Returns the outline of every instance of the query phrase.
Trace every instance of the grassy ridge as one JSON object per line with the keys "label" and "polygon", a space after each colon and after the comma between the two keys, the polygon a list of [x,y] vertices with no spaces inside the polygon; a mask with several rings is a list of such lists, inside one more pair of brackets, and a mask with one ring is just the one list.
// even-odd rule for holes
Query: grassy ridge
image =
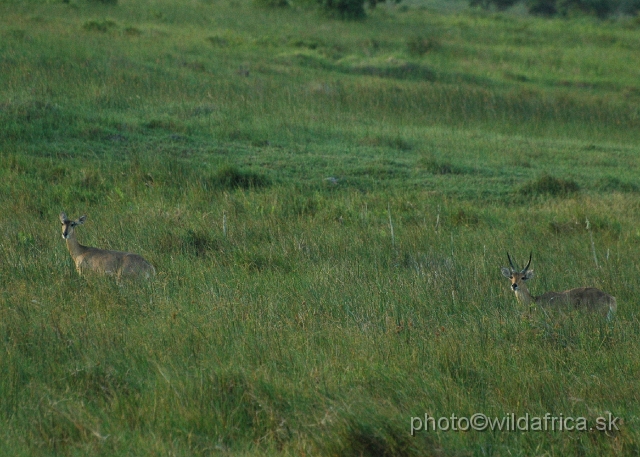
{"label": "grassy ridge", "polygon": [[[365,22],[339,23],[302,10],[262,10],[249,3],[122,2],[113,8],[77,1],[69,5],[16,2],[0,4],[0,185],[3,239],[0,243],[0,371],[0,453],[11,455],[231,454],[424,455],[633,455],[638,452],[639,319],[637,310],[638,190],[637,25],[631,18],[603,24],[589,20],[545,21],[524,17],[391,7],[374,10]],[[530,286],[534,293],[593,284],[617,296],[620,312],[611,324],[585,315],[551,316],[520,310],[499,271],[509,250],[521,261],[533,249],[536,278]],[[409,436],[411,416],[469,416],[479,411],[498,418],[506,413],[595,417],[611,412],[625,421],[618,433],[427,432]],[[71,217],[89,214],[77,237],[86,245],[138,252],[155,264],[159,276],[149,284],[117,284],[108,278],[78,278],[58,231],[57,214],[63,209]]]}
{"label": "grassy ridge", "polygon": [[[3,34],[3,82],[12,96],[3,106],[3,122],[21,116],[41,120],[44,125],[34,124],[34,132],[16,131],[15,136],[40,135],[60,129],[89,140],[118,127],[135,130],[142,128],[233,136],[271,135],[281,140],[332,133],[347,121],[351,131],[366,128],[370,121],[403,126],[447,123],[456,126],[478,125],[511,134],[521,128],[527,133],[556,133],[613,138],[635,134],[638,120],[635,79],[637,37],[632,29],[593,24],[572,26],[568,34],[563,24],[552,21],[556,33],[549,36],[549,24],[534,20],[493,17],[435,17],[422,13],[399,15],[399,21],[376,16],[364,23],[317,23],[316,17],[301,13],[261,11],[245,5],[177,9],[160,3],[157,7],[78,8],[70,21],[66,5],[49,6],[44,15],[10,13]],[[435,44],[424,49],[424,55],[414,53],[415,41]],[[247,17],[247,22],[230,29],[233,16]],[[505,31],[500,34],[488,33],[496,27]],[[65,19],[54,20],[57,13]]]}

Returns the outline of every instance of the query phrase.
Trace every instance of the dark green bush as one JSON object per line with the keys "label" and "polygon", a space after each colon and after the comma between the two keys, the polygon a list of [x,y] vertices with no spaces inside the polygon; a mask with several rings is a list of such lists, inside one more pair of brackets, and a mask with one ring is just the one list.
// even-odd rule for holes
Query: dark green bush
{"label": "dark green bush", "polygon": [[[576,13],[592,15],[596,16],[600,18],[605,18],[617,13],[632,14],[636,14],[640,9],[640,0],[525,0],[528,9],[531,14],[546,16],[560,15],[565,16]],[[519,0],[469,0],[470,6],[478,6],[488,10],[492,8],[499,10],[503,10],[516,4]]]}
{"label": "dark green bush", "polygon": [[470,6],[478,6],[482,8],[487,10],[493,7],[501,11],[506,9],[512,6],[518,2],[518,0],[470,0],[469,2]]}
{"label": "dark green bush", "polygon": [[589,14],[594,14],[600,18],[604,18],[610,15],[619,9],[620,3],[618,0],[565,0],[568,9],[574,9]]}
{"label": "dark green bush", "polygon": [[528,0],[527,5],[528,9],[531,14],[543,16],[552,16],[557,14],[558,12],[556,5],[556,0]]}
{"label": "dark green bush", "polygon": [[[329,15],[338,17],[344,19],[360,19],[364,18],[366,14],[364,6],[366,1],[370,8],[375,8],[378,3],[384,3],[386,0],[317,0],[321,6]],[[396,4],[400,2],[400,0],[393,0]]]}
{"label": "dark green bush", "polygon": [[630,15],[637,15],[640,11],[640,0],[621,0],[620,5],[620,9],[622,13]]}
{"label": "dark green bush", "polygon": [[261,7],[274,8],[286,7],[290,5],[288,0],[254,0],[255,4]]}
{"label": "dark green bush", "polygon": [[364,4],[364,0],[318,0],[323,9],[328,13],[345,19],[362,19],[365,15]]}

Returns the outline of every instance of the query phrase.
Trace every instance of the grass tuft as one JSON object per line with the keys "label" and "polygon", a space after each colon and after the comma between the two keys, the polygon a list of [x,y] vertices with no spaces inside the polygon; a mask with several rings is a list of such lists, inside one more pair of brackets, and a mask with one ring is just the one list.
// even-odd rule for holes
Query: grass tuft
{"label": "grass tuft", "polygon": [[105,33],[112,29],[116,28],[118,24],[114,21],[109,19],[104,19],[100,20],[89,20],[83,24],[83,29],[90,31],[100,32]]}
{"label": "grass tuft", "polygon": [[557,197],[566,197],[579,191],[580,187],[576,181],[568,179],[556,178],[550,175],[545,174],[539,178],[524,185],[520,188],[519,193],[524,196],[536,196],[545,195]]}
{"label": "grass tuft", "polygon": [[271,185],[271,181],[269,177],[263,174],[251,171],[243,170],[232,165],[226,165],[217,170],[217,172],[209,177],[202,178],[201,181],[204,188],[213,189],[231,190],[240,189],[258,189],[267,187]]}
{"label": "grass tuft", "polygon": [[447,161],[440,161],[430,157],[422,157],[418,162],[419,166],[429,172],[435,175],[447,175],[451,174],[458,175],[467,173],[467,171],[462,167],[457,166]]}
{"label": "grass tuft", "polygon": [[431,452],[435,452],[437,448],[429,438],[424,439],[410,436],[406,431],[406,424],[398,419],[371,409],[366,409],[357,413],[345,413],[338,424],[334,426],[335,440],[328,445],[327,454],[340,456],[387,457],[406,457],[423,455],[428,448]]}
{"label": "grass tuft", "polygon": [[433,50],[437,49],[440,45],[437,39],[431,38],[427,38],[420,36],[413,36],[407,40],[407,48],[409,55],[416,57],[420,57],[424,55]]}

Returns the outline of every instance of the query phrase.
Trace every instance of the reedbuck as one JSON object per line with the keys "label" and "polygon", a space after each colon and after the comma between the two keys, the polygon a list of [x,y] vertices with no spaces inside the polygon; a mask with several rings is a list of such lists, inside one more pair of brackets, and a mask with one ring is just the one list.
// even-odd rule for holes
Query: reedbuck
{"label": "reedbuck", "polygon": [[75,264],[78,273],[82,275],[83,271],[90,270],[99,273],[109,275],[114,275],[119,279],[122,277],[139,277],[148,278],[155,275],[155,268],[141,256],[133,253],[105,250],[81,245],[77,240],[74,228],[84,223],[86,219],[85,215],[74,221],[69,220],[63,211],[60,215],[60,219],[62,226],[62,236],[66,241],[66,245]]}
{"label": "reedbuck", "polygon": [[529,269],[531,262],[531,253],[528,264],[521,270],[515,267],[510,255],[507,253],[511,269],[502,267],[502,274],[507,278],[511,280],[511,287],[514,292],[519,303],[526,306],[537,305],[544,307],[569,310],[574,309],[583,309],[587,311],[596,312],[606,316],[609,321],[612,317],[617,307],[616,298],[596,288],[591,287],[581,288],[576,288],[559,292],[547,292],[542,295],[536,297],[531,295],[525,283],[525,282],[533,277],[533,269]]}

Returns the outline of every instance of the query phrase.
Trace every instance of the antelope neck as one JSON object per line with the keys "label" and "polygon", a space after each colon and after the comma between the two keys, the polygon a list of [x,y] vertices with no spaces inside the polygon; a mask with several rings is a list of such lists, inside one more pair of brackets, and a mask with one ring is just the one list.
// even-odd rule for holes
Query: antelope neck
{"label": "antelope neck", "polygon": [[76,238],[75,233],[71,233],[66,239],[66,244],[71,256],[75,259],[82,254],[86,252],[87,248],[79,243]]}
{"label": "antelope neck", "polygon": [[515,294],[518,301],[524,305],[528,305],[533,302],[535,301],[533,296],[529,292],[527,287],[523,284],[519,285],[516,291],[515,289]]}

